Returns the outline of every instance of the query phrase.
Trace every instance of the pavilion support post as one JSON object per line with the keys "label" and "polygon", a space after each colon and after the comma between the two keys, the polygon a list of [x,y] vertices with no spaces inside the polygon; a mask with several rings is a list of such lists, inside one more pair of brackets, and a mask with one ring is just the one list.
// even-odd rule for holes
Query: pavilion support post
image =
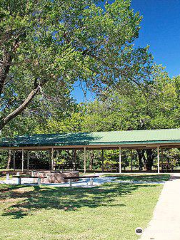
{"label": "pavilion support post", "polygon": [[74,149],[73,163],[73,170],[76,170],[76,157],[77,153],[75,152],[78,150]]}
{"label": "pavilion support post", "polygon": [[14,172],[16,168],[15,167],[15,149],[13,152],[13,166]]}
{"label": "pavilion support post", "polygon": [[27,169],[29,172],[29,162],[30,156],[29,151],[27,151]]}
{"label": "pavilion support post", "polygon": [[158,169],[158,175],[160,172],[160,156],[159,145],[157,148],[157,155]]}
{"label": "pavilion support post", "polygon": [[163,164],[164,156],[164,152],[162,147],[161,149],[161,164]]}
{"label": "pavilion support post", "polygon": [[131,173],[132,171],[132,159],[133,155],[132,152],[133,150],[131,148]]}
{"label": "pavilion support post", "polygon": [[22,172],[24,172],[24,149],[22,149]]}
{"label": "pavilion support post", "polygon": [[102,172],[104,172],[104,150],[102,148]]}
{"label": "pavilion support post", "polygon": [[51,170],[51,150],[48,150],[49,158],[49,170]]}
{"label": "pavilion support post", "polygon": [[[170,160],[168,157],[167,160],[168,164],[169,164],[169,160]],[[170,159],[172,160],[172,158]],[[171,149],[172,151],[172,148]],[[169,148],[169,150],[170,150],[170,149]]]}
{"label": "pavilion support post", "polygon": [[123,148],[119,147],[119,173],[123,172],[122,171],[122,149]]}
{"label": "pavilion support post", "polygon": [[51,170],[54,170],[54,149],[52,147],[51,152]]}
{"label": "pavilion support post", "polygon": [[86,173],[86,166],[87,154],[87,150],[85,146],[84,149],[84,173]]}

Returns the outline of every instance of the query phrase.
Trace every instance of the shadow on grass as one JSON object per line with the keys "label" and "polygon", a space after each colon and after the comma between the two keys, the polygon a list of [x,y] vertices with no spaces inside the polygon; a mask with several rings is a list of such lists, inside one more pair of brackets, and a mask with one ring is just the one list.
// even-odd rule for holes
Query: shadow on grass
{"label": "shadow on grass", "polygon": [[121,196],[129,195],[139,188],[150,187],[155,187],[152,185],[131,184],[113,183],[107,183],[100,187],[88,188],[66,188],[35,186],[14,186],[3,189],[0,190],[0,202],[4,201],[5,202],[10,200],[10,204],[4,211],[3,216],[12,216],[12,218],[17,219],[22,218],[32,213],[41,209],[51,210],[52,209],[62,209],[68,211],[76,211],[82,207],[95,208],[102,206],[115,206],[124,207],[124,204],[118,204],[116,201],[116,197]]}

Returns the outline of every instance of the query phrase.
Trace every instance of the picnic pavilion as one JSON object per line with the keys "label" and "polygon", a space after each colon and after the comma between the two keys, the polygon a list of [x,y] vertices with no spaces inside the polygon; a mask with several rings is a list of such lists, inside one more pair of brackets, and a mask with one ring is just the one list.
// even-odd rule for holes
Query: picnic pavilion
{"label": "picnic pavilion", "polygon": [[[0,150],[9,150],[10,156],[17,151],[22,151],[22,173],[25,169],[24,162],[24,154],[27,150],[27,170],[29,170],[29,163],[30,155],[31,151],[50,151],[51,157],[51,170],[54,170],[54,162],[53,151],[62,149],[67,150],[84,150],[84,174],[86,171],[87,150],[92,150],[117,149],[119,150],[119,173],[123,172],[122,171],[122,149],[157,149],[157,172],[160,173],[160,153],[163,148],[180,148],[180,129],[162,129],[158,130],[139,130],[119,131],[101,132],[79,133],[72,133],[50,134],[38,134],[30,136],[19,136],[12,138],[1,138],[0,145]],[[13,154],[13,164],[14,170],[16,169],[15,162],[15,154]]]}

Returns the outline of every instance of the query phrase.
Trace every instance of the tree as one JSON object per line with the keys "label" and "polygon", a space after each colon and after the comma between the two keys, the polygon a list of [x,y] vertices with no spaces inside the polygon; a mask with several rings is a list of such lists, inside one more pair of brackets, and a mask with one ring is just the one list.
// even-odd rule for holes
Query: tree
{"label": "tree", "polygon": [[[81,130],[89,132],[96,131],[108,131],[131,130],[157,129],[170,128],[176,128],[180,127],[179,115],[180,109],[179,93],[180,89],[180,77],[170,78],[161,66],[154,66],[154,69],[151,82],[143,82],[140,89],[138,86],[133,86],[131,82],[124,83],[119,87],[118,91],[113,90],[104,92],[101,96],[93,102],[86,104],[79,113],[81,117]],[[151,170],[154,163],[154,160],[157,155],[156,151],[151,149],[139,150],[137,151],[139,162],[139,167],[141,171],[144,164],[147,170]],[[73,123],[77,122],[70,120],[68,125],[73,129],[74,128]],[[76,117],[73,114],[73,119]]]}
{"label": "tree", "polygon": [[[148,52],[148,48],[133,48],[133,41],[138,37],[139,25],[141,18],[138,13],[134,13],[130,6],[130,0],[117,0],[111,4],[106,3],[102,9],[97,1],[89,0],[76,1],[78,0],[58,0],[54,1],[48,0],[0,0],[0,85],[1,107],[0,129],[2,129],[13,119],[22,114],[24,110],[28,108],[29,114],[35,116],[42,105],[42,99],[56,103],[60,106],[67,102],[69,105],[70,95],[74,82],[82,83],[83,81],[89,89],[98,92],[108,86],[114,86],[118,85],[120,81],[130,81],[136,84],[140,83],[142,79],[149,78],[152,60],[151,56]],[[47,117],[52,117],[51,112]]]}

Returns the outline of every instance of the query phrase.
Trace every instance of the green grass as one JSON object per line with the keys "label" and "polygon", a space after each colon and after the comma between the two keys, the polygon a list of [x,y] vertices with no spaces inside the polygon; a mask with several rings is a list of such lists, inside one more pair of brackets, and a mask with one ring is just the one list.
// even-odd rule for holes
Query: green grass
{"label": "green grass", "polygon": [[58,239],[67,240],[78,240],[82,239],[93,240],[101,239],[112,240],[134,240],[139,238],[135,233],[135,228],[140,226],[144,229],[150,220],[156,203],[163,186],[161,185],[139,184],[109,183],[100,187],[96,187],[91,189],[75,188],[62,188],[48,187],[16,186],[0,185],[0,239],[15,239],[27,240],[31,239],[36,240],[43,239],[54,240]]}
{"label": "green grass", "polygon": [[117,177],[118,180],[131,181],[137,181],[148,182],[146,183],[151,182],[158,182],[156,183],[166,181],[169,179],[170,175],[168,174],[115,174],[117,175],[110,174],[112,175],[107,174],[104,176],[109,176],[113,177],[111,176]]}

